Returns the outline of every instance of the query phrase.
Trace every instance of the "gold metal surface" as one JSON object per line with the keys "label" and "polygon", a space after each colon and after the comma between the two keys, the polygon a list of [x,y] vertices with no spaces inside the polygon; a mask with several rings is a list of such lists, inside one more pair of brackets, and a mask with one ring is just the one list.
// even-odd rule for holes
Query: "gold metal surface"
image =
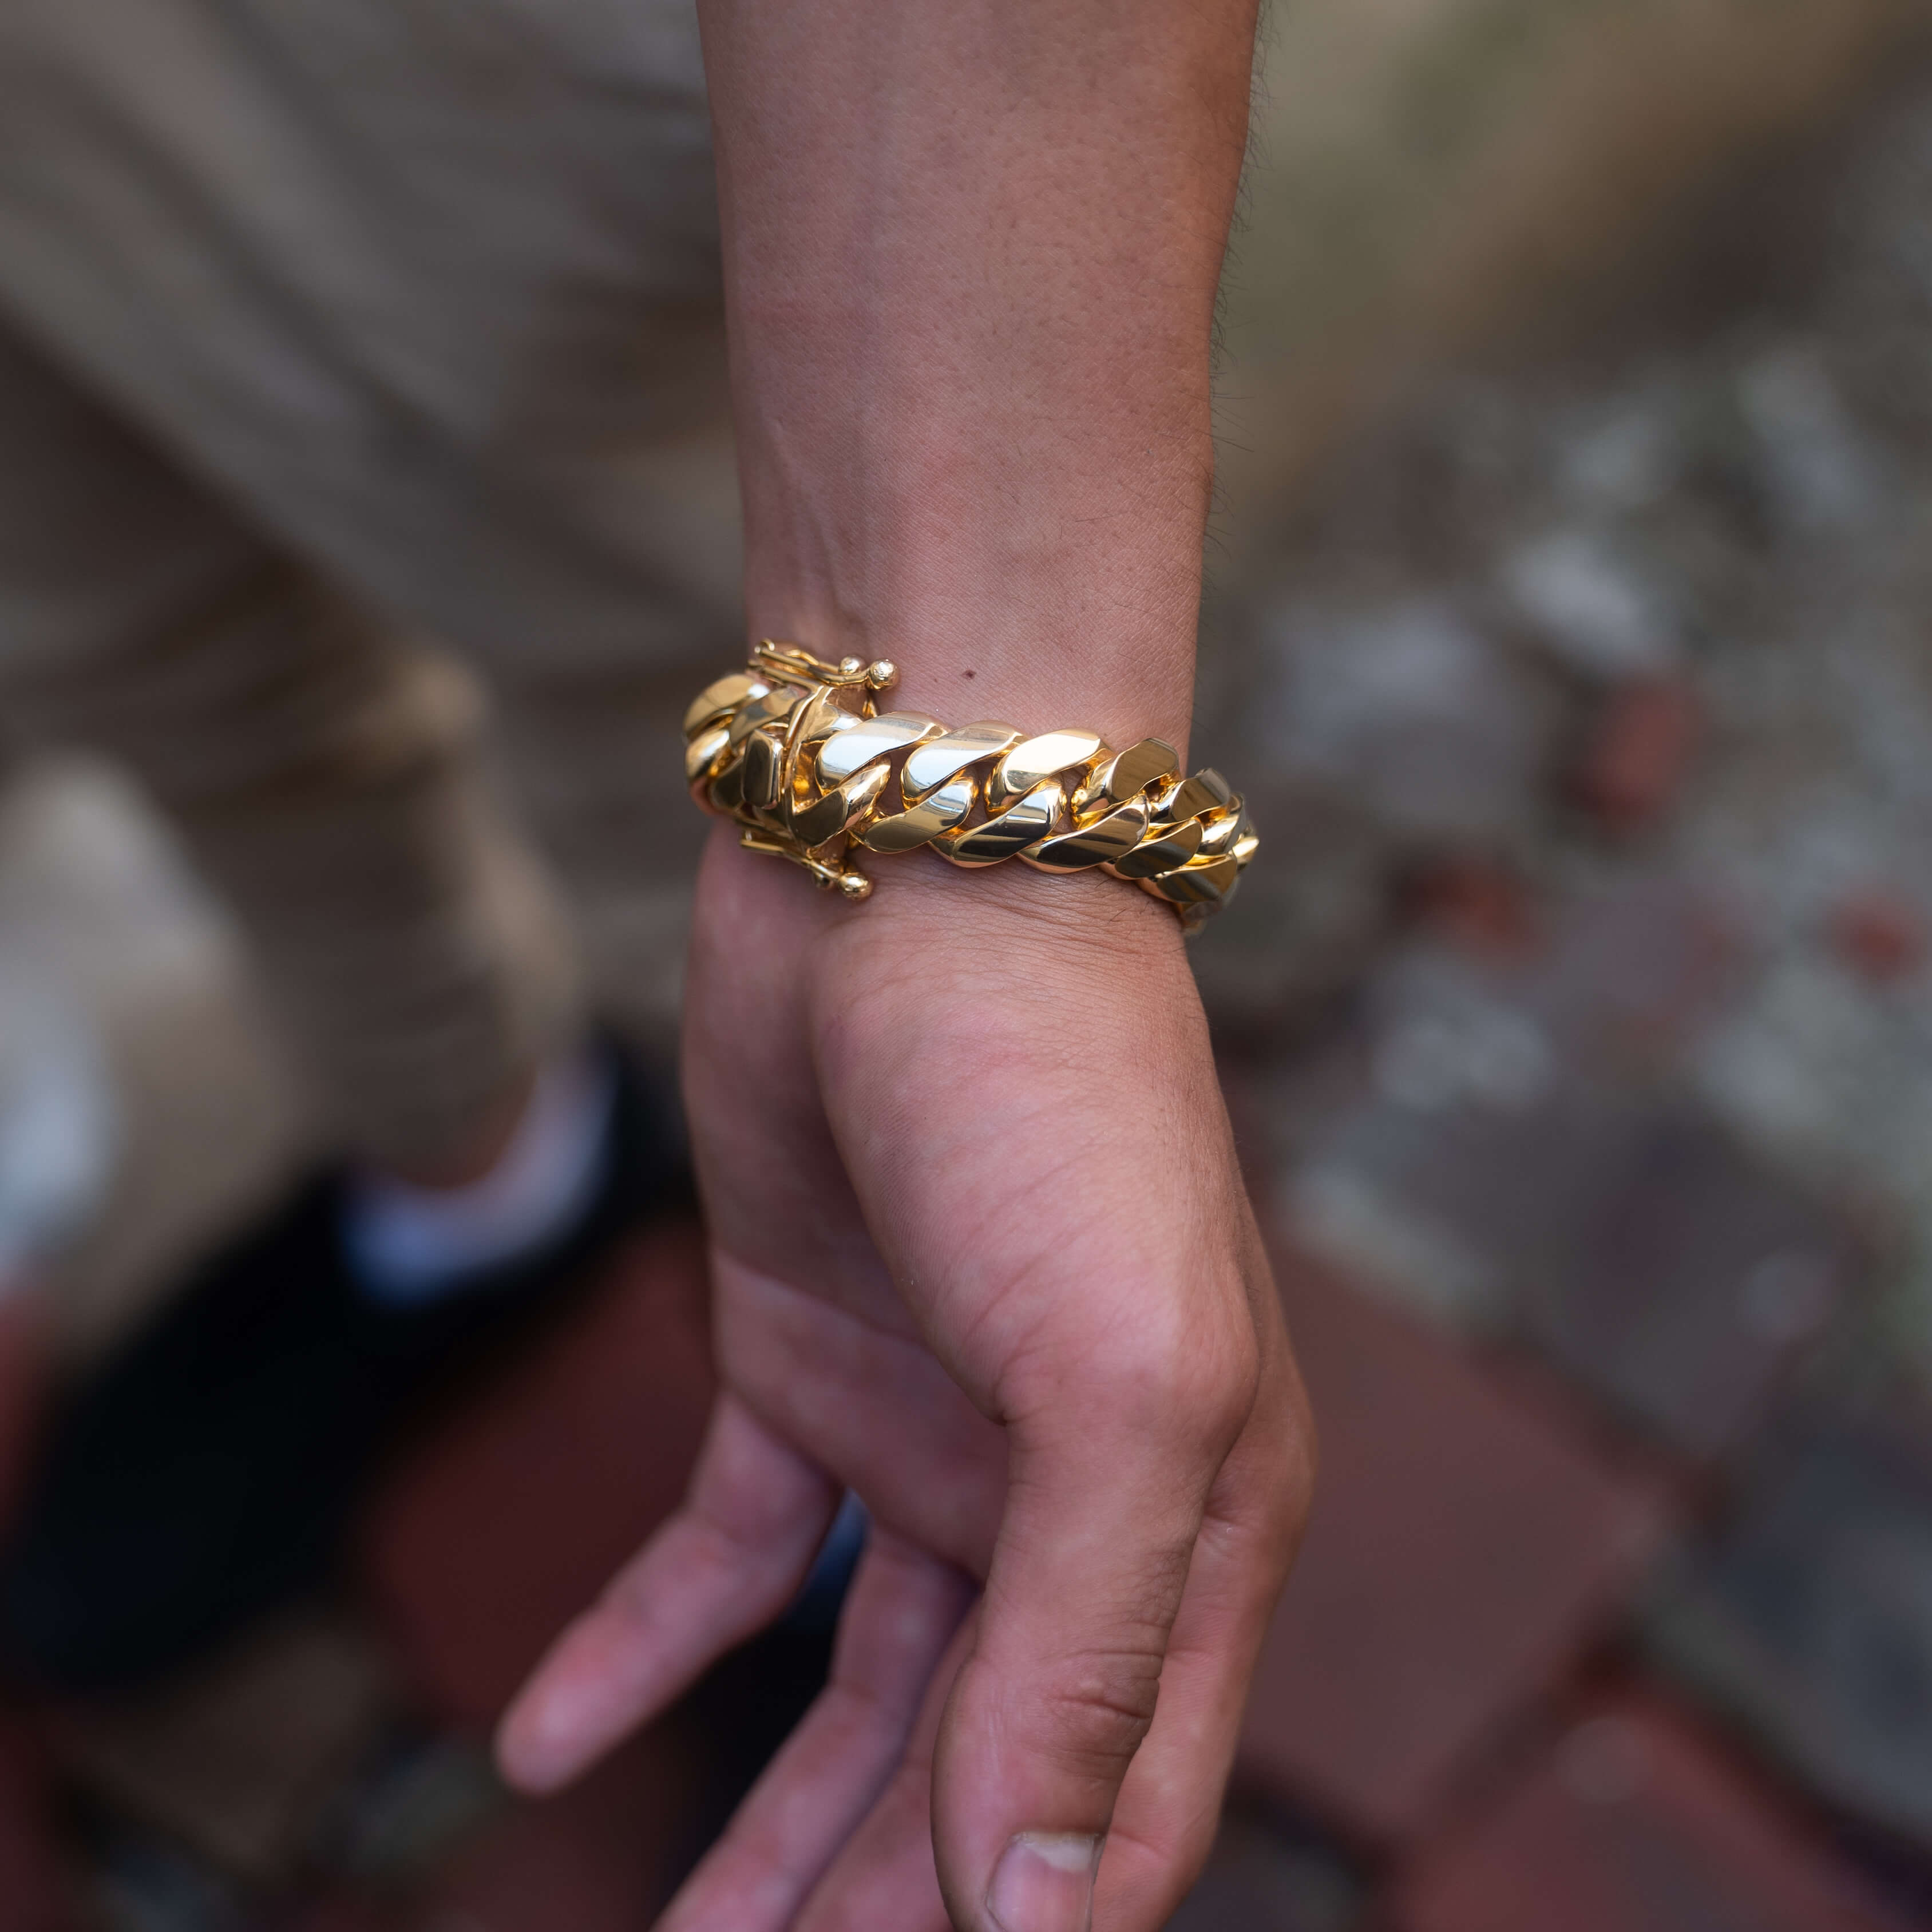
{"label": "gold metal surface", "polygon": [[743,801],[747,808],[756,811],[768,810],[776,805],[780,797],[783,753],[782,742],[764,730],[754,732],[745,742],[742,760],[745,776],[742,788]]}
{"label": "gold metal surface", "polygon": [[731,715],[749,698],[762,695],[770,688],[768,681],[748,672],[733,673],[710,684],[688,709],[684,718],[682,729],[688,739]]}
{"label": "gold metal surface", "polygon": [[1220,905],[1232,890],[1240,869],[1240,862],[1232,854],[1204,861],[1192,860],[1186,866],[1148,882],[1156,893],[1178,904]]}
{"label": "gold metal surface", "polygon": [[687,784],[694,784],[709,777],[716,760],[727,748],[729,736],[728,728],[714,724],[707,729],[701,729],[686,742],[685,759]]}
{"label": "gold metal surface", "polygon": [[902,770],[902,788],[907,802],[911,804],[953,778],[968,766],[998,756],[1018,743],[1024,735],[1018,728],[991,721],[978,722],[947,733],[920,746],[908,758]]}
{"label": "gold metal surface", "polygon": [[1197,852],[1205,857],[1217,856],[1232,850],[1238,840],[1250,830],[1244,806],[1204,829]]}
{"label": "gold metal surface", "polygon": [[1080,730],[1061,730],[1024,739],[994,763],[986,782],[986,801],[989,811],[999,811],[1015,797],[1029,791],[1061,770],[1084,764],[1100,749],[1101,742],[1096,734]]}
{"label": "gold metal surface", "polygon": [[956,864],[970,867],[993,864],[1021,854],[1024,849],[1046,838],[1060,818],[1065,802],[1060,784],[1050,778],[1039,784],[1004,811],[988,818],[977,826],[960,828],[939,836],[932,842],[934,849]]}
{"label": "gold metal surface", "polygon": [[1030,736],[1004,723],[985,720],[954,730],[920,712],[878,712],[874,699],[898,681],[890,660],[823,660],[795,644],[765,640],[746,670],[715,680],[688,707],[685,718],[686,781],[701,806],[737,820],[745,848],[788,860],[852,901],[867,896],[872,881],[848,862],[855,847],[888,855],[926,846],[962,866],[988,866],[1015,857],[1045,872],[1102,869],[1171,904],[1190,930],[1227,900],[1259,844],[1240,798],[1210,769],[1184,778],[1174,747],[1150,738],[1116,752],[1090,731],[1065,728]]}
{"label": "gold metal surface", "polygon": [[944,730],[936,720],[916,714],[891,712],[865,720],[824,740],[818,754],[818,769],[821,783],[830,784],[842,784],[860,769],[905,747],[940,735]]}
{"label": "gold metal surface", "polygon": [[1204,768],[1202,771],[1155,794],[1154,811],[1156,818],[1174,824],[1231,804],[1234,798],[1225,780],[1211,768]]}
{"label": "gold metal surface", "polygon": [[1204,832],[1202,820],[1196,819],[1171,829],[1157,827],[1130,851],[1110,862],[1109,868],[1118,877],[1137,881],[1150,879],[1162,873],[1180,868],[1196,855]]}
{"label": "gold metal surface", "polygon": [[749,698],[732,714],[728,729],[728,740],[735,748],[753,732],[766,724],[788,717],[792,706],[790,696],[782,687]]}
{"label": "gold metal surface", "polygon": [[889,766],[881,764],[862,770],[801,809],[795,802],[790,812],[792,835],[800,846],[810,851],[848,832],[869,812],[892,776]]}
{"label": "gold metal surface", "polygon": [[1146,806],[1138,799],[1132,800],[1083,826],[1043,838],[1018,854],[1024,862],[1045,871],[1072,872],[1115,862],[1130,854],[1144,837],[1148,821]]}
{"label": "gold metal surface", "polygon": [[745,770],[742,758],[727,765],[711,782],[709,800],[713,808],[730,815],[736,815],[742,811]]}
{"label": "gold metal surface", "polygon": [[909,851],[958,825],[972,810],[976,800],[976,788],[969,778],[941,785],[904,812],[875,819],[858,833],[862,843],[871,850],[886,854]]}
{"label": "gold metal surface", "polygon": [[1181,770],[1176,748],[1162,740],[1149,737],[1096,764],[1090,788],[1096,800],[1103,796],[1107,802],[1117,805],[1142,795],[1153,784],[1178,778]]}

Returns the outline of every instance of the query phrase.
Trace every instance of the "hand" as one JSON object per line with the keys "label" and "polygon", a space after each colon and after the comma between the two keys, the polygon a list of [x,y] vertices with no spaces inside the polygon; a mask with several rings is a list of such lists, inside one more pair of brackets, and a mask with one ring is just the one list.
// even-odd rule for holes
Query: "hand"
{"label": "hand", "polygon": [[500,1756],[512,1780],[537,1791],[564,1783],[788,1605],[848,1486],[866,1504],[874,1528],[845,1610],[831,1682],[664,1922],[692,1932],[1156,1932],[1209,1850],[1250,1674],[1304,1520],[1312,1475],[1311,1426],[1232,1141],[1179,928],[1162,908],[1108,879],[1046,880],[1013,867],[967,877],[925,859],[882,863],[873,898],[855,908],[815,892],[790,868],[742,853],[722,831],[702,875],[687,997],[685,1082],[712,1246],[721,1393],[686,1504],[555,1646],[505,1721]]}

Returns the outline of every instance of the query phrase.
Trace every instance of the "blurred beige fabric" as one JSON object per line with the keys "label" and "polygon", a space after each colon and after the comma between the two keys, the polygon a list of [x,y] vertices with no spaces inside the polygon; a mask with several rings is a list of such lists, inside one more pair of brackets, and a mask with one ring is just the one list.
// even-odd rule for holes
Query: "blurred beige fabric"
{"label": "blurred beige fabric", "polygon": [[695,20],[682,0],[15,0],[0,13],[0,735],[104,748],[138,773],[240,917],[317,1094],[352,1145],[381,1160],[432,1159],[574,1014],[578,970],[544,871],[483,772],[474,686],[441,652],[452,650],[490,690],[520,815],[562,872],[584,884],[686,862],[652,826],[686,822],[672,747],[646,741],[642,722],[739,637],[714,193]]}

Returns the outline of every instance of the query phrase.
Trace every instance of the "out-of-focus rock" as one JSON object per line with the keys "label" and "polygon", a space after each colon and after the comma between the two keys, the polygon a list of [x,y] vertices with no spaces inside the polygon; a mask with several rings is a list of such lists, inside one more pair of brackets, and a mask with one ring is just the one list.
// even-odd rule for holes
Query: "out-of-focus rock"
{"label": "out-of-focus rock", "polygon": [[1668,877],[1601,886],[1537,912],[1538,924],[1510,946],[1414,945],[1390,957],[1367,982],[1354,1030],[1299,1064],[1272,1096],[1287,1205],[1306,1238],[1343,1264],[1452,1322],[1497,1327],[1517,1318],[1536,1286],[1577,1280],[1616,1190],[1636,1124],[1668,1109],[1658,1084],[1719,1003],[1729,976],[1730,944],[1719,910],[1694,888]]}
{"label": "out-of-focus rock", "polygon": [[374,1745],[395,1710],[392,1678],[370,1643],[351,1626],[321,1613],[302,1612],[254,1633],[228,1653],[169,1683],[112,1700],[56,1711],[52,1720],[57,1756],[64,1774],[102,1803],[183,1844],[220,1872],[253,1885],[287,1880],[309,1855],[340,1786]]}
{"label": "out-of-focus rock", "polygon": [[1578,800],[1610,831],[1624,835],[1656,826],[1676,802],[1688,776],[1700,734],[1702,710],[1692,686],[1682,680],[1660,677],[1633,681],[1610,692],[1591,725],[1572,782]]}
{"label": "out-of-focus rock", "polygon": [[1534,943],[1538,916],[1533,896],[1521,875],[1503,866],[1477,857],[1452,856],[1426,862],[1412,874],[1406,886],[1407,911],[1426,929],[1462,950],[1487,958],[1509,958],[1522,955]]}
{"label": "out-of-focus rock", "polygon": [[1864,976],[1878,985],[1888,985],[1912,977],[1925,962],[1928,938],[1925,921],[1918,908],[1900,894],[1873,888],[1850,894],[1835,908],[1832,920],[1832,938],[1842,957]]}
{"label": "out-of-focus rock", "polygon": [[1514,1401],[1436,1335],[1291,1254],[1280,1258],[1283,1299],[1322,1433],[1323,1477],[1303,1554],[1271,1627],[1250,1700],[1238,1774],[1276,1802],[1305,1806],[1355,1840],[1386,1845],[1404,1842],[1433,1822],[1497,1739],[1613,1622],[1636,1585],[1664,1525],[1656,1495],[1552,1418]]}
{"label": "out-of-focus rock", "polygon": [[1871,443],[1858,431],[1845,409],[1830,372],[1814,347],[1791,344],[1765,351],[1741,370],[1737,390],[1744,414],[1762,446],[1763,467],[1770,496],[1778,512],[1800,531],[1854,526],[1874,509],[1882,485]]}
{"label": "out-of-focus rock", "polygon": [[[1726,1454],[1746,1439],[1791,1367],[1818,1340],[1860,1274],[1856,1244],[1828,1214],[1739,1153],[1705,1115],[1664,1099],[1544,1078],[1537,1092],[1534,1035],[1484,1036],[1420,1024],[1396,1034],[1376,1070],[1386,1098],[1370,1101],[1307,1151],[1288,1197],[1303,1238],[1441,1318],[1521,1334],[1632,1424],[1696,1458]],[[1490,1084],[1490,1097],[1474,1098],[1474,1080]]]}
{"label": "out-of-focus rock", "polygon": [[1740,1136],[1774,1160],[1847,1194],[1890,1200],[1908,1220],[1932,1185],[1932,1034],[1914,1006],[1874,998],[1871,988],[1828,955],[1798,950],[1774,956],[1766,970],[1693,1050],[1688,1069],[1703,1094]]}
{"label": "out-of-focus rock", "polygon": [[1588,677],[1606,681],[1659,678],[1675,668],[1679,658],[1682,619],[1661,584],[1602,532],[1570,526],[1532,538],[1512,553],[1504,562],[1504,586],[1532,632],[1565,666]]}
{"label": "out-of-focus rock", "polygon": [[1508,838],[1529,817],[1550,748],[1552,717],[1534,684],[1513,674],[1500,650],[1449,602],[1422,598],[1377,608],[1333,610],[1291,603],[1279,610],[1270,629],[1274,664],[1262,729],[1280,766],[1310,787],[1343,795],[1373,814],[1393,836],[1413,843],[1445,844]]}
{"label": "out-of-focus rock", "polygon": [[1835,1805],[1924,1852],[1932,1850],[1932,1428],[1922,1409],[1856,1420],[1821,1414],[1795,1419],[1766,1448],[1730,1516],[1710,1543],[1687,1555],[1650,1622],[1654,1654]]}
{"label": "out-of-focus rock", "polygon": [[1532,1276],[1521,1300],[1522,1329],[1552,1360],[1636,1425],[1688,1454],[1708,1458],[1737,1450],[1763,1418],[1785,1374],[1818,1340],[1860,1276],[1862,1258],[1848,1232],[1816,1204],[1743,1155],[1699,1112],[1668,1106],[1641,1108],[1616,1121],[1599,1145],[1596,1185],[1580,1208],[1562,1264]]}
{"label": "out-of-focus rock", "polygon": [[1477,1814],[1429,1848],[1399,1882],[1390,1923],[1406,1932],[1907,1932],[1856,1873],[1835,1856],[1819,1834],[1714,1743],[1657,1700],[1627,1696],[1590,1707]]}

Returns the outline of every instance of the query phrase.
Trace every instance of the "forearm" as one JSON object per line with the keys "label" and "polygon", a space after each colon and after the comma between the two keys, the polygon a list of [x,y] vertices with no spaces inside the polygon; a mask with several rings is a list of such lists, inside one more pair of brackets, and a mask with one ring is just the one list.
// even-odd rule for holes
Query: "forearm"
{"label": "forearm", "polygon": [[700,0],[717,142],[747,545],[746,598],[755,632],[901,663],[900,702],[956,720],[1001,716],[1028,728],[1082,722],[1124,744],[1147,732],[1185,740],[1202,537],[1210,483],[1210,343],[1214,296],[1245,144],[1255,0]]}

